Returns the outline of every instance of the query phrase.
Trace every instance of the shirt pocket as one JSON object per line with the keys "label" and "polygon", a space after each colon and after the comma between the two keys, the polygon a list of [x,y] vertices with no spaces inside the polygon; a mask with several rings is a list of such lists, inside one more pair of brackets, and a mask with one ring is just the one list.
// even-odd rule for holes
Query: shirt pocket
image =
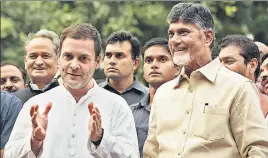
{"label": "shirt pocket", "polygon": [[229,118],[229,113],[227,108],[212,106],[205,104],[199,106],[198,115],[197,113],[193,128],[195,137],[199,137],[209,141],[224,139],[225,138],[225,134],[228,126]]}

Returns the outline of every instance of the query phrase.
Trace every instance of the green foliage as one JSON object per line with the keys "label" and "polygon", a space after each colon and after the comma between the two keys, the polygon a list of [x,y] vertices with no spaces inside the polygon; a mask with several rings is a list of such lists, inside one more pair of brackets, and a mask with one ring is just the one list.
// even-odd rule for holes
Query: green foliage
{"label": "green foliage", "polygon": [[[78,2],[73,1],[5,1],[1,3],[1,61],[6,60],[11,61],[23,67],[24,43],[28,33],[37,31],[41,29],[47,29],[55,31],[59,35],[65,27],[75,23],[85,23],[90,22],[98,29],[102,36],[103,41],[113,32],[122,29],[130,31],[140,39],[142,45],[151,38],[158,37],[163,37],[167,38],[167,32],[168,26],[166,22],[166,18],[168,13],[174,4],[179,3],[171,1],[170,2],[164,1],[160,2],[152,1],[93,1],[89,2],[83,1]],[[224,36],[228,34],[239,34],[252,35],[254,39],[268,44],[267,28],[268,24],[268,2],[236,1],[201,1],[204,5],[208,6],[212,13],[215,21],[216,35],[216,41]],[[141,65],[138,74],[138,78],[143,81]],[[212,55],[217,56],[217,48]]]}

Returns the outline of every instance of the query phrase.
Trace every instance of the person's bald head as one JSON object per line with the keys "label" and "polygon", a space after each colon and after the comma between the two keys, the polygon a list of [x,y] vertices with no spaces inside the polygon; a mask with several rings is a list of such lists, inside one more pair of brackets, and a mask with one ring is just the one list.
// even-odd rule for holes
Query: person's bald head
{"label": "person's bald head", "polygon": [[260,42],[256,41],[255,43],[258,47],[260,52],[260,58],[261,58],[265,55],[263,54],[267,54],[268,52],[268,46]]}

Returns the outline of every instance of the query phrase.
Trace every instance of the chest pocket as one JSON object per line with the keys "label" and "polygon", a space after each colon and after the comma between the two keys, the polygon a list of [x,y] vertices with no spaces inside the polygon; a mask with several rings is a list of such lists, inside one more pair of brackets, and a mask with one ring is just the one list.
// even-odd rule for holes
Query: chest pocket
{"label": "chest pocket", "polygon": [[229,118],[229,113],[227,108],[217,107],[204,104],[203,105],[199,105],[196,117],[194,121],[193,126],[194,135],[197,137],[203,138],[203,139],[211,141],[216,140],[224,139],[226,131],[228,126]]}

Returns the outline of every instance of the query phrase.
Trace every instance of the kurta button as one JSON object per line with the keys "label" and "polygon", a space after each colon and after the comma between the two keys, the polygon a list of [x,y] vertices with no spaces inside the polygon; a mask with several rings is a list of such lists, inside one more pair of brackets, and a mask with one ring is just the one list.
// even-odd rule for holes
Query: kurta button
{"label": "kurta button", "polygon": [[75,134],[72,134],[72,138],[75,138]]}
{"label": "kurta button", "polygon": [[191,113],[187,110],[186,113],[187,114]]}
{"label": "kurta button", "polygon": [[186,134],[185,130],[183,133],[184,134]]}

